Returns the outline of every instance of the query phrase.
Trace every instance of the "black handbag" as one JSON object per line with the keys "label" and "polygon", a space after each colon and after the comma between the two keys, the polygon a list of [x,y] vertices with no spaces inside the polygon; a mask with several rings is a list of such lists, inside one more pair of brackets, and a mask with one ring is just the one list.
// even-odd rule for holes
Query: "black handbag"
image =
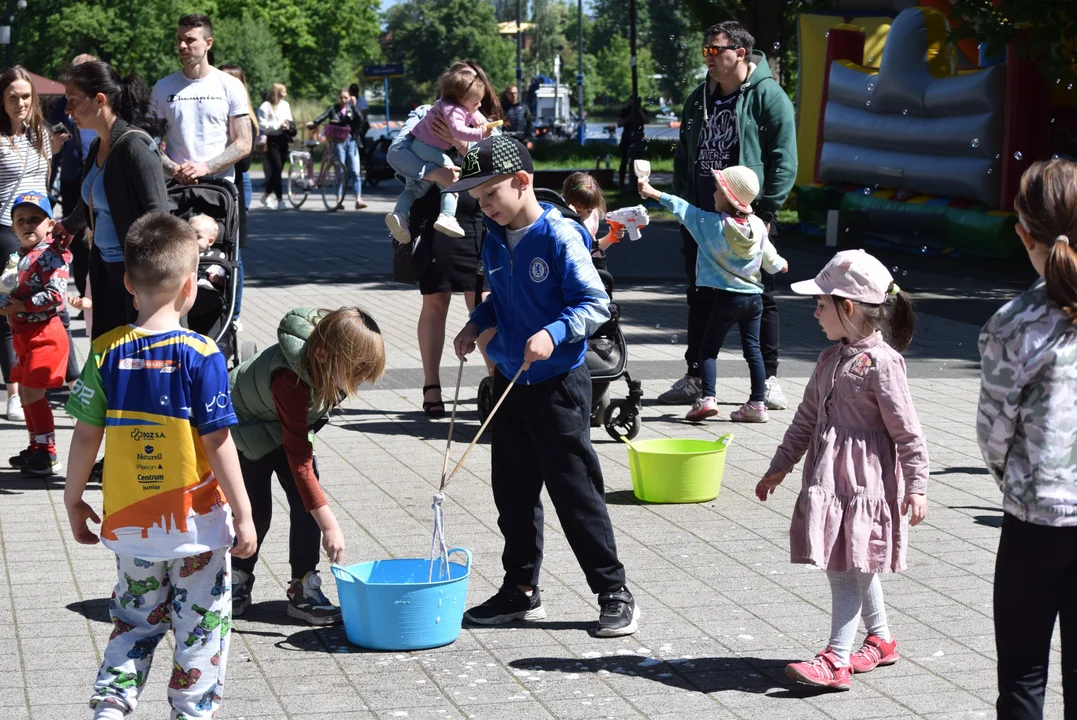
{"label": "black handbag", "polygon": [[411,285],[419,283],[431,260],[431,246],[432,238],[426,238],[420,233],[413,236],[412,243],[402,244],[393,239],[392,243],[393,247],[393,281]]}

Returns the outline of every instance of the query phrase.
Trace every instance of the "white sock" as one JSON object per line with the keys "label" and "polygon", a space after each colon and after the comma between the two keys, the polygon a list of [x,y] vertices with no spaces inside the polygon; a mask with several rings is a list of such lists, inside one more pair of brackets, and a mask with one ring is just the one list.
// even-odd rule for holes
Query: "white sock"
{"label": "white sock", "polygon": [[121,707],[111,702],[99,701],[95,711],[94,720],[123,720],[125,716]]}

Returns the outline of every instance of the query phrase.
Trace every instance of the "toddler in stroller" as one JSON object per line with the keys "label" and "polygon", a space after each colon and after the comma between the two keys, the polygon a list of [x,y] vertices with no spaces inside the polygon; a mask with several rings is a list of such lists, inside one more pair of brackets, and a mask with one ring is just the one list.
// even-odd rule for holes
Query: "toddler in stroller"
{"label": "toddler in stroller", "polygon": [[[612,439],[619,440],[622,436],[630,440],[636,437],[641,426],[642,386],[640,382],[632,379],[627,369],[628,353],[627,344],[619,324],[619,306],[614,300],[614,278],[604,267],[604,263],[597,269],[610,300],[610,320],[598,328],[589,338],[585,361],[592,383],[591,427],[604,427]],[[535,194],[541,204],[553,206],[566,218],[580,223],[593,241],[593,236],[578,213],[556,191],[548,189],[536,189]],[[478,410],[481,421],[485,420],[497,399],[493,394],[492,377],[481,380],[478,391]],[[610,399],[610,383],[623,378],[629,387],[627,398]],[[604,262],[604,253],[592,257]]]}
{"label": "toddler in stroller", "polygon": [[233,184],[227,180],[202,178],[197,185],[186,185],[170,182],[167,188],[171,214],[184,219],[192,224],[199,239],[200,251],[198,276],[199,288],[195,303],[187,317],[187,323],[189,328],[213,339],[225,354],[236,366],[256,349],[253,342],[238,343],[236,324],[233,320],[236,298],[238,278],[237,268],[240,260],[238,194]]}

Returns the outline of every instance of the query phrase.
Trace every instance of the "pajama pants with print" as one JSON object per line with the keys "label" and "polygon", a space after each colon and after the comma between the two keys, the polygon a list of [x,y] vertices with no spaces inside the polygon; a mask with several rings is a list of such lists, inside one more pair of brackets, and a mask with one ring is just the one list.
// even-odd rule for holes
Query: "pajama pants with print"
{"label": "pajama pants with print", "polygon": [[114,704],[126,714],[134,710],[148,677],[155,650],[169,630],[173,633],[175,648],[169,667],[168,699],[172,709],[171,720],[199,720],[211,718],[221,706],[231,625],[231,558],[226,547],[196,555],[167,561],[152,562],[117,554],[118,583],[109,602],[113,628],[95,684],[95,691],[90,703],[92,709],[103,703]]}

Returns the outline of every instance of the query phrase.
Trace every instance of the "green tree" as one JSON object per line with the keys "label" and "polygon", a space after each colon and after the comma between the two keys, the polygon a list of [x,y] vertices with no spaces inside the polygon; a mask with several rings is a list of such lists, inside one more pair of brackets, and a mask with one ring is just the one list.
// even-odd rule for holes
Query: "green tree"
{"label": "green tree", "polygon": [[437,77],[454,62],[466,59],[476,60],[485,70],[498,91],[513,81],[515,70],[515,43],[498,35],[493,5],[489,2],[472,2],[468,0],[412,0],[390,8],[386,16],[389,41],[386,53],[392,62],[404,63],[407,69],[406,77],[394,83],[392,94],[394,105],[410,107],[416,103],[432,102],[436,94]]}
{"label": "green tree", "polygon": [[[624,105],[632,95],[630,56],[630,42],[620,35],[613,35],[605,46],[596,54],[596,60],[599,71],[596,93],[607,107]],[[638,55],[637,81],[639,94],[645,106],[657,102],[657,85],[652,76],[656,68],[649,49],[644,47],[637,49]]]}
{"label": "green tree", "polygon": [[695,77],[702,64],[699,54],[699,37],[701,33],[695,18],[680,5],[669,7],[655,3],[650,5],[649,26],[652,38],[650,44],[658,74],[664,75],[658,84],[661,95],[671,98],[672,104],[679,105],[696,85]]}
{"label": "green tree", "polygon": [[533,0],[532,5],[533,10],[532,21],[536,26],[531,33],[532,41],[530,52],[530,65],[536,74],[544,74],[553,77],[554,55],[562,55],[562,61],[566,48],[571,45],[565,38],[564,30],[568,14],[568,6],[561,0]]}
{"label": "green tree", "polygon": [[[56,77],[76,54],[91,53],[111,64],[121,73],[139,73],[149,84],[179,69],[175,46],[175,20],[185,13],[195,11],[195,3],[184,0],[110,0],[106,2],[91,0],[35,0],[16,14],[14,25],[16,61],[41,74]],[[150,23],[132,23],[132,18],[154,18]]]}
{"label": "green tree", "polygon": [[268,27],[252,20],[248,14],[240,18],[226,18],[218,22],[215,28],[214,60],[217,65],[234,64],[242,68],[247,79],[252,102],[257,103],[273,82],[288,83],[288,67],[284,60],[279,44]]}
{"label": "green tree", "polygon": [[1075,80],[1074,69],[1077,65],[1077,16],[1073,4],[1056,0],[1002,0],[996,5],[985,0],[956,0],[952,19],[961,20],[961,26],[954,31],[955,38],[968,37],[988,43],[992,52],[997,52],[1014,41],[1018,51],[1040,63],[1048,80],[1060,84],[1072,84]]}
{"label": "green tree", "polygon": [[380,31],[378,15],[379,0],[275,0],[269,3],[258,3],[251,0],[219,0],[221,17],[238,18],[249,17],[253,23],[266,26],[279,44],[291,78],[290,90],[295,97],[328,98],[338,89],[355,81],[362,65],[377,59],[381,52],[377,42]]}

